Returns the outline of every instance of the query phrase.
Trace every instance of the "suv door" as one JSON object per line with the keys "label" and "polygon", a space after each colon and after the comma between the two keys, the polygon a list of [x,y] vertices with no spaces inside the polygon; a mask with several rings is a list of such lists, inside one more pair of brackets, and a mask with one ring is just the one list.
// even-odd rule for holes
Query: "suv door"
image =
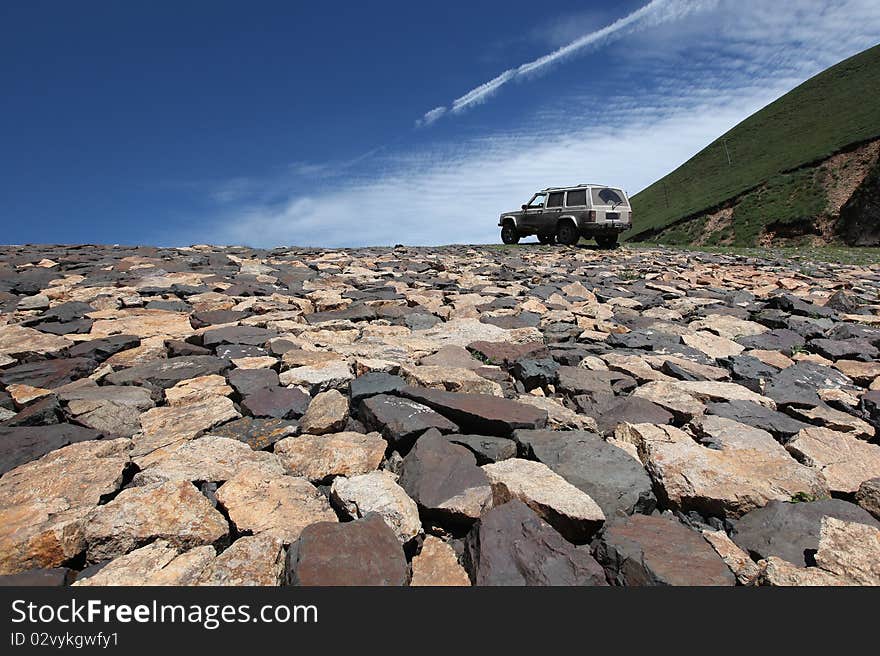
{"label": "suv door", "polygon": [[550,232],[555,230],[557,221],[562,214],[565,191],[557,191],[549,193],[546,205],[542,214],[539,228],[543,232]]}
{"label": "suv door", "polygon": [[525,207],[522,214],[522,224],[529,232],[535,232],[541,223],[541,219],[548,194],[541,192],[535,194]]}

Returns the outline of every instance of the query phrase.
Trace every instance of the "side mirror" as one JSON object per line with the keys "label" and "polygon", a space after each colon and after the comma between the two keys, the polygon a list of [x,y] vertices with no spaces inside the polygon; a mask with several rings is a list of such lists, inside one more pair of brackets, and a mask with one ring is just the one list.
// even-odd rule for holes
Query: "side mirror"
{"label": "side mirror", "polygon": [[525,210],[529,207],[525,204],[524,203],[521,207],[522,210]]}

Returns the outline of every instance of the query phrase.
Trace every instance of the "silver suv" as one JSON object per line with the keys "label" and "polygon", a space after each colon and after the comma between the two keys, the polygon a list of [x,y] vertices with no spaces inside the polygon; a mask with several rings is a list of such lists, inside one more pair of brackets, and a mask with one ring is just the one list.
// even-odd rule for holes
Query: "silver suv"
{"label": "silver suv", "polygon": [[521,210],[502,214],[498,224],[501,228],[501,239],[506,244],[516,244],[523,236],[536,235],[541,244],[551,244],[555,242],[574,246],[582,237],[595,239],[600,248],[612,248],[616,245],[619,233],[632,228],[632,212],[628,197],[622,189],[601,185],[585,184],[572,187],[548,188],[534,194],[529,202],[521,206]]}

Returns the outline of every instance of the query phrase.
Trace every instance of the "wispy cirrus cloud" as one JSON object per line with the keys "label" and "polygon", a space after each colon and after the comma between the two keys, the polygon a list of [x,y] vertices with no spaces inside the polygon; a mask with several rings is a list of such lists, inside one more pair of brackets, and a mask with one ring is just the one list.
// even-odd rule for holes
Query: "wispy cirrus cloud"
{"label": "wispy cirrus cloud", "polygon": [[541,74],[554,65],[567,59],[591,47],[608,41],[616,36],[621,36],[636,29],[644,29],[667,22],[679,20],[683,17],[716,6],[719,0],[651,0],[648,4],[602,28],[583,35],[563,46],[543,56],[510,69],[506,70],[494,78],[474,88],[452,101],[450,108],[441,106],[428,111],[415,123],[421,127],[433,124],[449,111],[454,114],[459,113],[470,107],[485,102],[502,87],[512,81]]}

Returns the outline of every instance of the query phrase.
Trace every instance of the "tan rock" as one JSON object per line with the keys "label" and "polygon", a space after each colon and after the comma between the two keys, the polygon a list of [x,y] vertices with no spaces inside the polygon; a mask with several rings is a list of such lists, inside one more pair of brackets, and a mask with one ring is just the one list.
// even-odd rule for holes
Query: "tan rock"
{"label": "tan rock", "polygon": [[836,361],[833,366],[844,374],[860,384],[864,385],[872,383],[880,374],[880,362],[875,361],[867,362],[841,359]]}
{"label": "tan rock", "polygon": [[705,447],[679,428],[646,424],[620,424],[614,434],[618,440],[635,444],[641,460],[657,486],[661,488],[670,508],[684,511],[695,510],[705,514],[738,517],[775,499],[787,501],[799,493],[820,497],[827,496],[828,491],[821,476],[795,461],[769,433],[728,419],[714,416],[705,416],[700,419],[700,429],[713,448]]}
{"label": "tan rock", "polygon": [[724,531],[703,530],[702,534],[704,538],[709,543],[731,570],[741,585],[752,585],[760,575],[760,569],[752,559],[730,539]]}
{"label": "tan rock", "polygon": [[343,431],[349,418],[349,407],[348,398],[334,388],[318,394],[311,400],[307,409],[300,422],[300,426],[303,433],[318,435]]}
{"label": "tan rock", "polygon": [[744,352],[744,355],[748,355],[756,358],[767,365],[782,369],[788,368],[794,364],[793,360],[782,353],[777,351],[764,350],[760,349],[754,349]]}
{"label": "tan rock", "polygon": [[334,389],[344,388],[353,377],[348,364],[344,361],[336,360],[320,365],[296,367],[280,373],[280,383],[287,386],[300,386],[313,392],[319,392]]}
{"label": "tan rock", "polygon": [[403,365],[400,370],[400,375],[409,384],[415,386],[457,392],[477,394],[487,394],[497,396],[504,396],[500,385],[479,375],[473,370],[465,368],[430,365],[411,366]]}
{"label": "tan rock", "polygon": [[667,362],[674,365],[695,376],[699,379],[704,379],[713,381],[729,379],[730,375],[727,369],[721,367],[703,364],[691,361],[685,358],[671,355],[659,355],[645,354],[644,358],[652,367],[660,368]]}
{"label": "tan rock", "polygon": [[90,331],[91,338],[100,338],[118,334],[133,335],[143,338],[157,337],[179,339],[192,335],[195,331],[190,324],[189,314],[169,311],[139,308],[120,310],[107,310],[90,313],[89,316],[95,320]]}
{"label": "tan rock", "polygon": [[210,546],[197,547],[183,553],[165,540],[159,539],[145,546],[113,559],[92,576],[78,580],[72,585],[79,586],[176,586],[193,584],[216,555],[214,548]]}
{"label": "tan rock", "polygon": [[285,558],[284,543],[281,538],[270,533],[262,533],[258,535],[241,537],[209,563],[198,578],[198,585],[223,586],[276,586],[281,584]]}
{"label": "tan rock", "polygon": [[14,325],[0,325],[0,356],[9,356],[14,358],[31,353],[42,354],[55,353],[74,344],[72,340],[63,337],[41,332],[35,329]]}
{"label": "tan rock", "polygon": [[853,585],[880,586],[880,531],[874,526],[853,522],[846,522],[833,517],[823,517],[819,548],[815,556],[816,565]]}
{"label": "tan rock", "polygon": [[654,381],[673,381],[675,379],[652,368],[650,364],[642,357],[633,355],[625,355],[613,353],[602,355],[603,360],[607,363],[609,369],[622,372],[633,377],[640,383],[644,383]]}
{"label": "tan rock", "polygon": [[229,398],[218,396],[209,396],[203,400],[180,406],[158,407],[141,414],[140,420],[142,432],[133,437],[132,457],[139,467],[143,468],[175,451],[187,441],[195,438],[216,425],[240,417],[240,415]]}
{"label": "tan rock", "polygon": [[706,331],[698,331],[693,334],[686,334],[682,336],[682,341],[687,345],[704,353],[709,357],[717,359],[738,355],[745,350],[743,346],[731,340]]}
{"label": "tan rock", "polygon": [[419,535],[423,531],[417,505],[396,482],[396,476],[386,471],[375,471],[349,478],[339,477],[334,479],[331,490],[331,495],[335,506],[339,508],[351,519],[359,519],[371,512],[377,512],[394,531],[401,543],[405,543]]}
{"label": "tan rock", "polygon": [[306,479],[292,476],[269,476],[253,470],[244,470],[219,487],[216,494],[218,502],[226,509],[231,520],[240,531],[247,531],[256,534],[266,533],[281,539],[286,545],[294,542],[306,526],[321,521],[337,522],[337,517],[330,507],[325,496]]}
{"label": "tan rock", "polygon": [[269,356],[256,356],[252,357],[233,359],[232,362],[235,367],[241,369],[266,369],[274,367],[278,362],[277,358]]}
{"label": "tan rock", "polygon": [[591,497],[568,482],[542,463],[515,458],[482,466],[492,485],[494,505],[498,506],[512,499],[518,499],[530,507],[569,540],[577,542],[584,542],[601,527],[605,520],[604,513]]}
{"label": "tan rock", "polygon": [[759,335],[769,331],[767,327],[755,322],[741,319],[730,315],[714,314],[708,314],[703,318],[692,322],[689,327],[698,331],[708,330],[715,334],[728,340],[735,340],[740,337]]}
{"label": "tan rock", "polygon": [[16,405],[21,406],[25,405],[35,400],[53,394],[52,390],[21,384],[11,384],[6,387],[6,390],[12,398]]}
{"label": "tan rock", "polygon": [[227,396],[234,390],[226,384],[226,380],[222,375],[212,374],[181,381],[165,391],[165,398],[170,406],[182,406],[205,400],[210,397]]}
{"label": "tan rock", "polygon": [[189,481],[173,481],[140,487],[127,488],[108,503],[95,509],[88,517],[84,529],[87,546],[87,561],[93,563],[127,553],[141,545],[160,538],[181,549],[213,544],[228,534],[229,527],[225,519]]}
{"label": "tan rock", "polygon": [[330,476],[352,476],[376,470],[383,459],[388,443],[377,433],[341,432],[320,436],[306,434],[283,439],[275,444],[274,451],[289,474],[293,476],[302,476],[313,481],[320,481]]}
{"label": "tan rock", "polygon": [[863,482],[880,476],[880,446],[874,445],[847,434],[823,428],[804,428],[785,446],[799,461],[820,472],[826,480],[829,488],[832,492],[855,493]]}
{"label": "tan rock", "polygon": [[0,477],[0,574],[10,574],[33,568],[48,568],[57,567],[82,553],[86,545],[83,533],[83,521],[104,496],[114,493],[122,483],[123,472],[129,463],[129,439],[81,442],[53,451],[39,459],[13,469]]}
{"label": "tan rock", "polygon": [[828,406],[818,406],[811,408],[792,408],[793,413],[814,423],[818,422],[828,429],[851,434],[862,439],[868,439],[874,436],[875,430],[871,425],[855,416],[832,408]]}
{"label": "tan rock", "polygon": [[228,480],[246,469],[253,469],[267,476],[279,476],[284,474],[284,470],[279,460],[274,454],[263,451],[255,451],[247,444],[238,440],[209,435],[185,443],[177,450],[168,456],[151,462],[135,475],[131,484],[141,486],[170,481],[196,481],[219,482]]}
{"label": "tan rock", "polygon": [[427,536],[418,555],[413,558],[411,586],[470,586],[471,582],[465,570],[459,563],[454,550],[449,544],[434,536]]}
{"label": "tan rock", "polygon": [[117,369],[131,367],[147,363],[159,359],[163,359],[166,357],[165,338],[161,336],[143,339],[139,346],[116,353],[106,360],[105,364]]}
{"label": "tan rock", "polygon": [[819,568],[813,567],[804,568],[796,566],[778,557],[772,556],[758,562],[758,566],[760,570],[760,585],[773,586],[797,586],[801,587],[830,586],[840,586],[845,584],[840,578]]}
{"label": "tan rock", "polygon": [[679,417],[690,418],[703,414],[705,410],[705,404],[699,400],[692,394],[688,392],[675,382],[655,381],[640,386],[633,392],[633,396],[649,400],[667,409]]}

